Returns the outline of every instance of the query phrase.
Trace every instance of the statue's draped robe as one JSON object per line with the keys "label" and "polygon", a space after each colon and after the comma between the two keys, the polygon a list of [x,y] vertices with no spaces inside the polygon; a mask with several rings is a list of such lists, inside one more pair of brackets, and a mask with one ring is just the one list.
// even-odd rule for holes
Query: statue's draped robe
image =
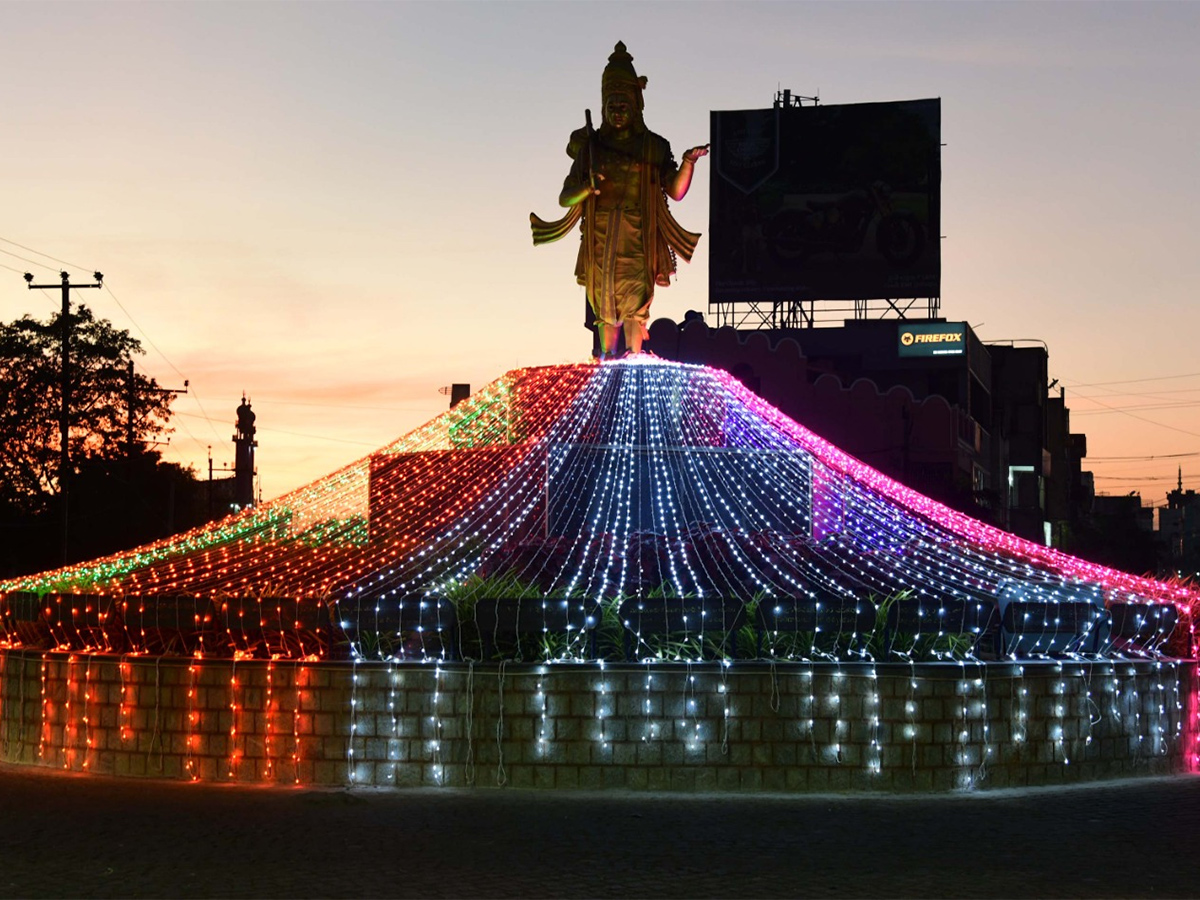
{"label": "statue's draped robe", "polygon": [[[623,321],[646,323],[655,285],[667,286],[676,268],[676,255],[690,262],[700,235],[684,230],[670,213],[662,185],[678,171],[667,140],[646,130],[635,145],[634,154],[606,144],[600,135],[594,135],[590,163],[603,178],[597,182],[602,192],[573,207],[557,222],[546,222],[531,213],[534,245],[561,239],[581,222],[581,245],[576,267],[577,282],[586,286],[589,303],[597,324],[615,325]],[[574,161],[564,185],[564,191],[574,191],[588,183],[589,158],[586,128],[573,133],[566,152]]]}

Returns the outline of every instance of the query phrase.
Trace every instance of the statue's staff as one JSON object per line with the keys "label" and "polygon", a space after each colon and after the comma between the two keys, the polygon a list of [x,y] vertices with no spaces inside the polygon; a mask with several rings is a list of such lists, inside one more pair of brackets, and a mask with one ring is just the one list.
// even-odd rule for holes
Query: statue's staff
{"label": "statue's staff", "polygon": [[595,130],[593,126],[591,113],[590,109],[585,109],[585,117],[587,137],[587,157],[588,175],[589,183],[594,192],[596,188],[593,160],[593,142],[595,134]]}
{"label": "statue's staff", "polygon": [[581,226],[583,241],[587,249],[587,264],[585,282],[586,295],[590,302],[596,296],[595,273],[595,241],[589,238],[588,229],[594,227],[595,199],[598,192],[596,185],[596,174],[594,166],[594,150],[595,130],[593,126],[590,108],[585,110],[587,166],[588,183],[591,189],[583,205],[583,219]]}

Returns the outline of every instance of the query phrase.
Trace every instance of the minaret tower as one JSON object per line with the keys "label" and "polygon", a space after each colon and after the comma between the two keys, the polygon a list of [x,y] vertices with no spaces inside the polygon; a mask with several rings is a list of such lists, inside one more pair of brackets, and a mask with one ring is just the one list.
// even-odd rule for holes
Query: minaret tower
{"label": "minaret tower", "polygon": [[255,467],[256,429],[254,423],[256,417],[244,392],[242,402],[237,409],[236,431],[232,439],[235,444],[235,502],[238,508],[254,506],[255,500],[254,488],[256,471]]}

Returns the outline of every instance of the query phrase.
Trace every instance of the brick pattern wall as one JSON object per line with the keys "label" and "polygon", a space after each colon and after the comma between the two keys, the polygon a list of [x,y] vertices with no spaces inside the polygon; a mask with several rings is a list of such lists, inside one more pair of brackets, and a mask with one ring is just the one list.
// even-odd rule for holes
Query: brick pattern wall
{"label": "brick pattern wall", "polygon": [[1190,770],[1197,754],[1197,662],[1028,662],[1022,665],[778,664],[619,666],[471,666],[464,664],[361,664],[204,660],[0,650],[0,760],[117,775],[304,784],[427,785],[757,791],[927,791],[1051,784]]}

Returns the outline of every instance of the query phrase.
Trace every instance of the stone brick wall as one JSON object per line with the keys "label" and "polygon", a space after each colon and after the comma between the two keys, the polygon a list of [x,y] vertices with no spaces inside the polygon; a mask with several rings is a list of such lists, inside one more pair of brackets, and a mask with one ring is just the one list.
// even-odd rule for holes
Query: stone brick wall
{"label": "stone brick wall", "polygon": [[307,784],[456,785],[704,791],[928,791],[1049,784],[1191,770],[1197,754],[1197,662],[1029,662],[1017,664],[732,664],[507,666],[206,660],[0,650],[0,760],[117,775]]}

